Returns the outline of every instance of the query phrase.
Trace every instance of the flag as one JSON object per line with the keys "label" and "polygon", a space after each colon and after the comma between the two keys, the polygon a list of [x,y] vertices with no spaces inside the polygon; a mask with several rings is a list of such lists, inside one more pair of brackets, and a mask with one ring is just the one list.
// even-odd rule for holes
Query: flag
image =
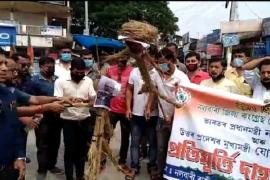
{"label": "flag", "polygon": [[13,44],[13,40],[14,36],[12,35],[11,34],[10,43],[10,48],[9,57],[13,57],[11,56],[16,53],[16,48],[14,42]]}
{"label": "flag", "polygon": [[34,50],[31,44],[31,39],[29,35],[28,36],[28,41],[27,54],[30,58],[31,63],[33,64],[34,60]]}

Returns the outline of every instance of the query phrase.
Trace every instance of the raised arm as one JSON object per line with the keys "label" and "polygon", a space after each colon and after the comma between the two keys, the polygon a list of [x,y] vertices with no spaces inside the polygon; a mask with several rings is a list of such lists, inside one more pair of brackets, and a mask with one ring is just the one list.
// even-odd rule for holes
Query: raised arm
{"label": "raised arm", "polygon": [[242,68],[244,70],[252,70],[258,66],[261,62],[267,59],[270,60],[270,56],[267,56],[265,57],[252,60],[249,62],[243,65]]}

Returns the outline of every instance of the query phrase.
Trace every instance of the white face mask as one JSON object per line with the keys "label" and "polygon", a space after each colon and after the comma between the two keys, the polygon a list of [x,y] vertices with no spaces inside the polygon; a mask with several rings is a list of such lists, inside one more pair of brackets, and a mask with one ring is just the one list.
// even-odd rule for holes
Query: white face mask
{"label": "white face mask", "polygon": [[244,60],[240,58],[234,58],[233,61],[233,65],[236,67],[242,67],[244,64]]}

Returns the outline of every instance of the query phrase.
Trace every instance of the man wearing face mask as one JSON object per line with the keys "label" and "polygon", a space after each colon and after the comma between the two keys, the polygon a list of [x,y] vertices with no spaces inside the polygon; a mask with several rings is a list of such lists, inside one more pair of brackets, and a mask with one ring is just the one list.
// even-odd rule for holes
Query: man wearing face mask
{"label": "man wearing face mask", "polygon": [[[60,146],[62,124],[58,114],[51,112],[45,112],[43,116],[37,129],[35,129],[37,152],[38,169],[37,180],[42,180],[46,178],[47,170],[53,171],[58,174],[63,174],[64,172],[60,168],[56,167],[58,150]],[[43,57],[39,59],[40,74],[32,78],[33,83],[32,90],[32,94],[38,96],[54,96],[54,83],[56,79],[56,76],[54,76],[55,68],[55,60],[49,57]]]}
{"label": "man wearing face mask", "polygon": [[99,75],[100,74],[98,70],[98,66],[94,59],[93,54],[92,55],[91,51],[86,50],[85,49],[81,55],[81,57],[84,61],[86,66],[86,75],[93,80],[95,89],[96,89],[98,83]]}
{"label": "man wearing face mask", "polygon": [[64,155],[65,174],[67,180],[74,180],[73,174],[74,168],[75,165],[76,173],[76,180],[83,180],[84,176],[85,158],[87,143],[89,136],[90,115],[89,110],[90,104],[92,107],[96,94],[96,93],[93,87],[93,81],[89,77],[85,76],[85,62],[81,59],[76,58],[71,61],[70,77],[62,78],[55,80],[54,95],[58,97],[71,97],[80,98],[81,102],[88,103],[88,106],[72,107],[67,107],[61,115],[61,117],[63,120],[63,130],[65,150]]}
{"label": "man wearing face mask", "polygon": [[225,61],[219,58],[215,58],[217,59],[211,59],[209,62],[209,73],[211,77],[211,79],[204,80],[199,84],[201,85],[219,90],[233,93],[238,94],[240,94],[235,84],[231,81],[225,77],[224,73],[227,65]]}
{"label": "man wearing face mask", "polygon": [[107,70],[107,76],[112,79],[117,81],[117,82],[121,83],[121,91],[118,96],[116,96],[111,99],[110,106],[111,109],[110,116],[111,123],[113,126],[115,128],[118,121],[120,121],[121,131],[121,137],[120,158],[118,162],[119,166],[119,167],[126,171],[128,170],[128,166],[126,165],[126,161],[127,157],[129,144],[130,128],[130,123],[128,119],[126,117],[126,91],[130,74],[133,68],[134,67],[128,66],[127,67],[127,62],[130,57],[130,54],[126,54],[121,57],[117,59],[117,64],[115,65],[110,66]]}
{"label": "man wearing face mask", "polygon": [[243,49],[238,49],[240,50],[235,51],[233,56],[233,60],[231,62],[231,68],[227,69],[225,72],[225,77],[234,82],[236,85],[241,95],[244,95],[249,97],[252,95],[252,91],[250,86],[249,85],[246,81],[243,75],[245,74],[245,75],[249,74],[249,75],[253,76],[254,72],[252,71],[244,70],[243,71],[242,66],[249,61],[249,57],[247,55],[248,53],[249,52]]}
{"label": "man wearing face mask", "polygon": [[187,74],[188,71],[186,66],[184,65],[186,64],[181,63],[179,59],[178,60],[179,51],[178,46],[174,43],[169,43],[165,46],[172,51],[174,55],[175,60],[176,59],[175,63],[178,69],[186,74]]}
{"label": "man wearing face mask", "polygon": [[[157,73],[153,76],[151,78],[153,82],[154,86],[156,86],[159,93],[165,95],[166,97],[174,99],[175,95],[176,88],[181,84],[186,84],[190,83],[190,81],[185,73],[177,69],[175,65],[175,58],[172,51],[167,48],[163,48],[159,54],[158,65],[162,72],[162,77]],[[172,123],[175,110],[175,106],[162,99],[159,96],[158,101],[160,102],[158,106],[159,111],[159,115],[156,132],[157,134],[157,172],[154,172],[155,176],[162,178],[164,169],[166,164],[166,158],[168,146],[170,136],[172,127]],[[148,101],[146,106],[145,115],[146,117],[150,117],[151,107],[152,102],[153,104],[154,98],[153,93],[150,93]]]}
{"label": "man wearing face mask", "polygon": [[69,77],[70,73],[70,65],[72,58],[71,50],[69,45],[66,44],[66,45],[61,48],[59,52],[59,60],[56,61],[55,68],[55,76],[59,78],[65,77],[63,78]]}
{"label": "man wearing face mask", "polygon": [[200,68],[201,62],[200,55],[197,53],[192,51],[187,54],[185,58],[185,63],[188,70],[188,72],[187,74],[191,82],[196,84],[200,84],[202,80],[209,79],[210,77],[208,73],[201,70]]}
{"label": "man wearing face mask", "polygon": [[245,70],[252,70],[257,67],[258,67],[259,73],[256,73],[256,70],[253,76],[246,77],[245,75],[247,81],[251,87],[253,91],[253,98],[261,101],[265,103],[269,103],[270,101],[270,57],[268,56],[265,57],[256,59],[255,59],[245,64],[242,68]]}
{"label": "man wearing face mask", "polygon": [[96,75],[95,76],[95,72],[97,69],[97,64],[96,64],[92,53],[90,52],[92,51],[84,50],[81,55],[81,57],[84,61],[86,66],[86,75],[92,79],[92,80],[95,79]]}

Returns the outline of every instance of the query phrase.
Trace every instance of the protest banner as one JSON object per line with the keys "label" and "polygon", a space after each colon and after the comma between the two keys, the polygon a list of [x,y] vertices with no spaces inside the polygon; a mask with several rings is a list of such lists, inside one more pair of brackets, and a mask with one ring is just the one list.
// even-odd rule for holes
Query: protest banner
{"label": "protest banner", "polygon": [[181,92],[177,97],[184,104],[182,108],[176,110],[171,135],[168,146],[167,159],[165,170],[164,177],[170,180],[178,179],[183,180],[240,179],[261,180],[268,180],[270,176],[270,120],[269,116],[270,110],[269,105],[265,106],[260,102],[247,97],[229,93],[217,91],[209,88],[192,84],[185,87],[181,86]]}

